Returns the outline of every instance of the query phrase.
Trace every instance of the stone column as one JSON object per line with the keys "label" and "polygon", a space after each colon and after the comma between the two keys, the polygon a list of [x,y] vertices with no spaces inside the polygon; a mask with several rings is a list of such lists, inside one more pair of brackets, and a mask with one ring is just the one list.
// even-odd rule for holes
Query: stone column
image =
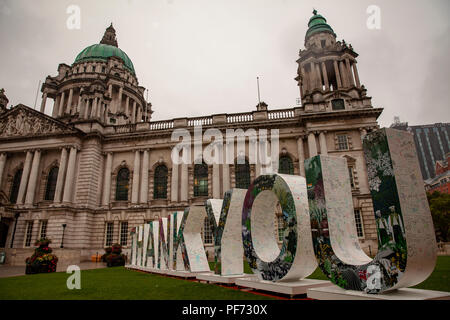
{"label": "stone column", "polygon": [[335,76],[337,83],[338,88],[342,88],[341,76],[340,75],[338,64],[336,60],[334,60],[333,63],[335,72]]}
{"label": "stone column", "polygon": [[18,193],[17,204],[23,204],[24,202],[24,198],[27,187],[29,174],[30,174],[31,164],[32,159],[34,154],[30,151],[28,151],[26,155],[26,157],[23,170],[19,189]]}
{"label": "stone column", "polygon": [[97,99],[99,100],[98,103],[96,115],[97,118],[101,119],[101,116],[104,104],[101,100],[100,98]]}
{"label": "stone column", "polygon": [[104,206],[108,206],[110,202],[111,184],[111,175],[112,167],[113,153],[111,152],[107,152],[106,155],[105,173],[104,177],[103,190],[102,205]]}
{"label": "stone column", "polygon": [[329,84],[327,72],[325,62],[322,62],[321,64],[322,70],[325,86],[325,90],[329,91]]}
{"label": "stone column", "polygon": [[138,108],[137,113],[137,117],[136,122],[142,122],[142,106],[139,105]]}
{"label": "stone column", "polygon": [[301,176],[305,177],[305,170],[304,163],[305,157],[304,152],[303,141],[303,137],[299,137],[297,140],[298,157],[299,161],[299,171]]}
{"label": "stone column", "polygon": [[313,132],[310,132],[308,135],[308,142],[309,156],[310,158],[316,156],[317,154],[317,148],[316,144],[315,135]]}
{"label": "stone column", "polygon": [[45,109],[47,97],[47,92],[44,92],[42,96],[42,99],[40,111],[41,113],[45,113]]}
{"label": "stone column", "polygon": [[31,170],[30,175],[25,201],[25,205],[33,205],[34,201],[34,196],[36,191],[36,187],[39,170],[41,151],[39,150],[35,150]]}
{"label": "stone column", "polygon": [[6,161],[7,155],[6,153],[0,153],[0,187],[1,189],[1,185],[3,174]]}
{"label": "stone column", "polygon": [[260,161],[258,157],[256,164],[255,165],[255,178],[256,178],[260,175],[262,174],[262,166]]}
{"label": "stone column", "polygon": [[61,117],[63,113],[64,103],[65,96],[65,92],[63,91],[61,95],[61,97],[58,109],[58,117]]}
{"label": "stone column", "polygon": [[87,119],[88,119],[88,115],[89,117],[88,113],[89,109],[90,99],[86,99],[85,102],[84,118]]}
{"label": "stone column", "polygon": [[178,164],[172,162],[171,184],[171,202],[178,202]]}
{"label": "stone column", "polygon": [[120,86],[119,89],[118,99],[116,105],[116,113],[121,111],[122,101],[123,90],[123,86]]}
{"label": "stone column", "polygon": [[213,165],[213,198],[218,199],[222,198],[221,197],[220,190],[220,165],[215,163]]}
{"label": "stone column", "polygon": [[182,163],[181,166],[181,182],[180,197],[180,201],[183,202],[187,202],[188,200],[188,188],[189,184],[188,177],[188,164]]}
{"label": "stone column", "polygon": [[133,101],[132,117],[132,123],[135,123],[136,121],[136,101]]}
{"label": "stone column", "polygon": [[133,175],[132,196],[132,201],[131,199],[132,204],[138,204],[139,200],[139,192],[140,172],[140,150],[136,150],[135,153],[134,166],[133,171]]}
{"label": "stone column", "polygon": [[73,89],[72,87],[69,91],[69,95],[67,104],[66,111],[65,113],[67,114],[71,114],[71,108],[73,96]]}
{"label": "stone column", "polygon": [[70,148],[70,150],[69,157],[65,182],[63,197],[63,203],[72,202],[73,190],[73,189],[75,182],[75,176],[76,162],[77,150],[74,146]]}
{"label": "stone column", "polygon": [[354,76],[355,76],[356,85],[359,89],[361,87],[360,80],[359,81],[359,76],[356,65],[356,63],[355,61],[352,65],[353,69]]}
{"label": "stone column", "polygon": [[310,90],[309,85],[309,84],[305,70],[303,66],[301,66],[302,81],[304,92],[305,93]]}
{"label": "stone column", "polygon": [[339,65],[341,77],[342,83],[344,88],[345,87],[349,87],[348,77],[344,63],[344,61],[339,61]]}
{"label": "stone column", "polygon": [[319,134],[320,151],[321,155],[326,155],[328,154],[327,150],[326,139],[326,133],[325,131],[321,131]]}
{"label": "stone column", "polygon": [[310,71],[311,69],[310,76],[310,89],[313,90],[316,86],[317,82],[316,75],[316,70],[313,62],[310,62]]}
{"label": "stone column", "polygon": [[60,163],[58,171],[57,181],[55,190],[54,203],[60,203],[62,199],[62,195],[66,170],[67,164],[67,155],[68,153],[66,148],[62,148],[61,151]]}
{"label": "stone column", "polygon": [[141,183],[140,192],[140,203],[143,204],[147,204],[148,200],[148,180],[149,160],[149,150],[144,150],[143,154],[142,173]]}
{"label": "stone column", "polygon": [[129,111],[129,96],[126,96],[126,102],[125,109],[125,113],[127,116],[128,117],[130,116]]}
{"label": "stone column", "polygon": [[315,64],[316,69],[317,81],[317,86],[321,91],[322,89],[322,79],[321,72],[319,64]]}
{"label": "stone column", "polygon": [[112,88],[113,90],[112,84],[109,84],[108,88],[108,92],[111,99],[112,99]]}
{"label": "stone column", "polygon": [[351,68],[349,59],[348,58],[344,61],[346,61],[346,66],[348,71],[347,73],[349,77],[349,83],[351,86],[355,86],[355,82],[353,77],[352,68]]}
{"label": "stone column", "polygon": [[[222,172],[223,174],[222,179],[223,193],[229,190],[230,190],[230,173],[229,164],[225,163],[227,162],[225,160],[224,163],[222,166]],[[223,196],[222,194],[221,197]]]}
{"label": "stone column", "polygon": [[95,118],[97,115],[97,102],[98,98],[96,96],[93,100],[93,103],[90,117],[93,118]]}
{"label": "stone column", "polygon": [[58,115],[59,106],[60,100],[60,96],[58,95],[56,95],[56,98],[54,104],[52,113],[52,117],[56,118]]}
{"label": "stone column", "polygon": [[81,115],[81,111],[82,95],[81,97],[82,93],[82,89],[80,89],[77,105],[75,114],[76,113],[78,112],[79,116],[83,116]]}

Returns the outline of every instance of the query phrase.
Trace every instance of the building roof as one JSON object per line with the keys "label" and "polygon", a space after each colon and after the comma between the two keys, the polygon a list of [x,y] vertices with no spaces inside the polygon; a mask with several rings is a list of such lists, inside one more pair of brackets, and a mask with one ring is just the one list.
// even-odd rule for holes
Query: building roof
{"label": "building roof", "polygon": [[135,72],[133,64],[131,60],[125,52],[119,48],[117,43],[115,31],[112,24],[107,28],[103,37],[99,44],[94,44],[87,47],[78,54],[73,64],[86,61],[95,61],[99,60],[103,61],[107,61],[107,59],[114,56],[120,58],[124,63],[125,68],[134,74]]}
{"label": "building roof", "polygon": [[108,58],[113,56],[120,58],[124,62],[124,66],[131,72],[135,74],[134,66],[131,60],[126,53],[119,48],[111,45],[103,44],[95,44],[87,47],[78,54],[73,64],[86,61],[96,61],[98,60],[107,61]]}
{"label": "building roof", "polygon": [[326,23],[327,21],[322,15],[318,14],[316,10],[314,10],[313,12],[314,16],[310,18],[308,25],[309,29],[307,31],[305,38],[306,39],[313,35],[314,34],[322,32],[326,32],[330,33],[336,37],[336,35],[331,27]]}
{"label": "building roof", "polygon": [[426,185],[432,186],[433,185],[438,182],[442,179],[446,177],[450,177],[450,171],[447,171],[433,178],[428,179],[424,181]]}

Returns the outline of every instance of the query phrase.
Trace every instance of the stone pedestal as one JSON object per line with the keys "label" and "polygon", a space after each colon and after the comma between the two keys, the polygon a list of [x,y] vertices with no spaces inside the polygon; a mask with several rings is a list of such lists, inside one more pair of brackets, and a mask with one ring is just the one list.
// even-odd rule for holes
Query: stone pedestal
{"label": "stone pedestal", "polygon": [[333,285],[319,288],[311,288],[307,290],[307,294],[308,298],[323,300],[450,300],[450,292],[444,292],[428,290],[408,288],[404,288],[381,294],[367,294],[361,291],[345,290],[337,286]]}
{"label": "stone pedestal", "polygon": [[322,280],[306,279],[295,281],[285,281],[275,282],[263,280],[253,277],[242,278],[236,279],[235,284],[244,287],[261,290],[278,293],[290,295],[292,297],[296,295],[302,294],[306,294],[308,289],[313,288],[325,286],[329,286],[331,282]]}
{"label": "stone pedestal", "polygon": [[[227,276],[223,276],[212,273],[201,273],[203,274],[199,274],[195,277],[199,280],[203,280],[212,283],[233,284],[235,283],[237,279],[244,278],[251,278],[251,275],[247,274],[233,275]],[[257,276],[253,276],[254,279]]]}

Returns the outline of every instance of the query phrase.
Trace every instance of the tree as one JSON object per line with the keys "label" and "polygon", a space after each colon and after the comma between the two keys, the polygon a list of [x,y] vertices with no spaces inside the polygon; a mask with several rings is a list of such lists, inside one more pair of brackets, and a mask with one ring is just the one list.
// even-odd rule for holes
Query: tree
{"label": "tree", "polygon": [[442,193],[436,191],[432,193],[427,193],[428,200],[436,234],[437,241],[441,241],[446,242],[450,241],[450,194]]}

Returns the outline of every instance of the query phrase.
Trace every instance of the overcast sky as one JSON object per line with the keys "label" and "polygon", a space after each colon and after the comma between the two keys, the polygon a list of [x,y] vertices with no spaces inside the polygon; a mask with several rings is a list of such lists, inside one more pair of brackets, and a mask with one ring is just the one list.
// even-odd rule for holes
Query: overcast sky
{"label": "overcast sky", "polygon": [[[116,30],[119,46],[133,61],[139,84],[149,89],[149,99],[153,106],[153,120],[252,111],[257,103],[256,76],[260,77],[261,98],[273,109],[294,107],[299,94],[296,80],[298,50],[304,47],[304,38],[313,8],[325,17],[337,35],[338,40],[346,39],[358,54],[358,69],[361,81],[366,86],[374,107],[381,107],[385,110],[378,120],[381,126],[389,126],[396,115],[411,124],[425,124],[450,121],[449,89],[450,67],[450,0],[415,1],[343,0],[339,1],[273,0],[147,0],[70,1],[57,0],[0,0],[0,87],[4,88],[12,106],[21,103],[34,107],[39,80],[44,81],[47,75],[56,76],[59,63],[72,64],[78,53],[91,44],[99,43],[106,28],[112,21]],[[368,5],[377,5],[381,10],[381,30],[370,30],[365,23],[370,15],[366,12]],[[67,22],[70,15],[66,12],[69,5],[78,5],[81,11],[81,29],[68,29]],[[52,101],[48,100],[46,113],[51,114]],[[41,93],[35,107],[39,109]]]}

